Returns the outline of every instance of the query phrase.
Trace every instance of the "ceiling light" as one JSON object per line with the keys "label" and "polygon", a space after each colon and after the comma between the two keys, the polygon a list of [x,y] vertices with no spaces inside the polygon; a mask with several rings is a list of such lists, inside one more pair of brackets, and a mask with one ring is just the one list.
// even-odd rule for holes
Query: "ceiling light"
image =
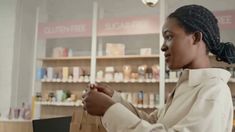
{"label": "ceiling light", "polygon": [[150,7],[152,7],[156,6],[156,4],[160,1],[158,0],[142,0],[142,2],[146,5]]}

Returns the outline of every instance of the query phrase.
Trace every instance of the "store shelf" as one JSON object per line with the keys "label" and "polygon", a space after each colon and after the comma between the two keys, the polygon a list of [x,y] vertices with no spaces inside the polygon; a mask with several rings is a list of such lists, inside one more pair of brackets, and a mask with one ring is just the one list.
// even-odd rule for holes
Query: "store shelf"
{"label": "store shelf", "polygon": [[153,58],[159,58],[159,55],[150,55],[146,56],[138,55],[126,55],[124,56],[100,56],[96,58],[99,59],[138,59]]}
{"label": "store shelf", "polygon": [[235,78],[230,78],[229,82],[234,83],[235,83]]}
{"label": "store shelf", "polygon": [[[168,83],[177,83],[178,79],[166,79],[165,82]],[[230,78],[229,81],[231,83],[235,83],[235,78]]]}
{"label": "store shelf", "polygon": [[178,79],[165,79],[165,83],[177,83]]}
{"label": "store shelf", "polygon": [[158,105],[154,106],[146,105],[133,105],[137,108],[142,109],[155,109],[160,107]]}
{"label": "store shelf", "polygon": [[36,60],[43,61],[56,61],[69,60],[88,60],[92,57],[88,56],[84,56],[80,57],[61,57],[55,58],[53,57],[39,58]]}
{"label": "store shelf", "polygon": [[98,83],[159,83],[159,80],[142,80],[144,81],[140,80],[131,80],[127,81],[95,81]]}
{"label": "store shelf", "polygon": [[[142,81],[138,80],[131,80],[127,81],[95,81],[98,83],[159,83],[159,80],[140,80]],[[57,81],[45,80],[41,80],[42,83],[89,83],[89,79],[88,81]],[[177,83],[178,79],[165,79],[165,83]],[[229,82],[234,83],[235,83],[235,78],[231,78],[230,77]]]}
{"label": "store shelf", "polygon": [[[131,80],[129,81],[95,81],[98,83],[159,83],[159,80]],[[42,83],[89,83],[89,81],[55,81],[41,80]]]}
{"label": "store shelf", "polygon": [[69,80],[64,81],[58,80],[60,81],[56,80],[58,81],[45,80],[41,80],[42,83],[89,83],[89,79],[88,81],[67,81]]}
{"label": "store shelf", "polygon": [[13,119],[15,118],[11,119],[5,118],[0,118],[0,121],[3,122],[31,122],[31,120],[17,119]]}
{"label": "store shelf", "polygon": [[[82,102],[81,101],[77,102],[49,102],[43,101],[45,102],[36,102],[37,105],[53,106],[62,106],[75,107],[79,107],[83,106]],[[155,109],[160,107],[158,106],[143,105],[142,105],[133,105],[137,108],[142,109]]]}
{"label": "store shelf", "polygon": [[98,83],[159,83],[159,80],[154,79],[150,80],[151,79],[147,80],[135,80],[121,81],[95,81]]}
{"label": "store shelf", "polygon": [[39,105],[54,106],[68,106],[75,107],[73,106],[77,107],[82,106],[82,101],[80,100],[76,102],[46,102],[48,101],[36,102],[35,104]]}
{"label": "store shelf", "polygon": [[[108,59],[139,59],[154,58],[159,58],[159,55],[150,55],[146,56],[136,55],[126,55],[122,56],[99,56],[95,57],[99,60]],[[89,56],[84,56],[82,57],[60,57],[56,58],[50,57],[43,58],[39,58],[36,60],[43,61],[56,61],[65,60],[63,61],[70,60],[89,60],[92,58]]]}

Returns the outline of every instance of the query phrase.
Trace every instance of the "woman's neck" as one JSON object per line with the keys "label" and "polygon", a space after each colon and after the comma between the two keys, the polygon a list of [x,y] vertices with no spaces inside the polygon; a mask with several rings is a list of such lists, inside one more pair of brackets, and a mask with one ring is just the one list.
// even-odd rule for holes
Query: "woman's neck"
{"label": "woman's neck", "polygon": [[193,61],[189,64],[184,67],[183,69],[196,69],[207,68],[211,68],[210,59],[208,55],[206,55],[208,56],[198,57]]}

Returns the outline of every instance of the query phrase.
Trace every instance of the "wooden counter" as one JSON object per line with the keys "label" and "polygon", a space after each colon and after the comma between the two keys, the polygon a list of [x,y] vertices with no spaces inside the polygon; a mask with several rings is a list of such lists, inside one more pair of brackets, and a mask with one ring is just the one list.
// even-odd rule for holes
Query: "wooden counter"
{"label": "wooden counter", "polygon": [[28,121],[16,120],[8,120],[0,119],[0,132],[33,132],[32,125],[32,121]]}

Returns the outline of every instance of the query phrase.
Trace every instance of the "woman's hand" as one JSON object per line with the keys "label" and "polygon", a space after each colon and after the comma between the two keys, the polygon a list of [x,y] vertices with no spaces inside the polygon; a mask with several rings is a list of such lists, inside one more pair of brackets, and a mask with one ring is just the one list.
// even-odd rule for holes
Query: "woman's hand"
{"label": "woman's hand", "polygon": [[112,97],[114,93],[114,89],[113,89],[107,85],[95,84],[90,84],[88,87],[91,89],[96,89],[96,90],[105,94],[111,97]]}
{"label": "woman's hand", "polygon": [[99,92],[95,90],[90,90],[90,91],[83,95],[84,99],[83,97],[84,109],[86,109],[89,114],[97,116],[103,116],[105,112],[106,112],[108,108],[114,104],[116,103],[111,99],[111,97],[101,92]]}

